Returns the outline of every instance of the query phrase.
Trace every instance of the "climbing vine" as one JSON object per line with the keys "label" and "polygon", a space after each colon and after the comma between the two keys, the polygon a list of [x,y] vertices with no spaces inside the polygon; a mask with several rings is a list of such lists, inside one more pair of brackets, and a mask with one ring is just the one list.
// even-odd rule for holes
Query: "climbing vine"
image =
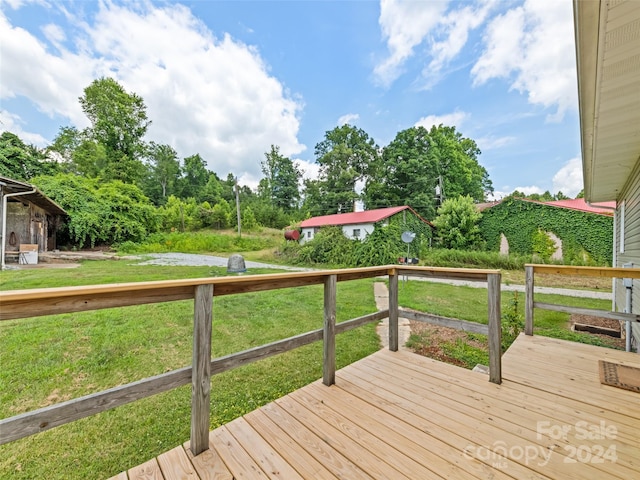
{"label": "climbing vine", "polygon": [[613,234],[613,217],[557,207],[515,199],[508,199],[495,206],[484,211],[479,226],[486,241],[487,249],[497,251],[500,247],[500,237],[503,233],[509,242],[509,253],[532,254],[541,249],[538,231],[552,232],[562,240],[564,264],[588,264],[611,265]]}

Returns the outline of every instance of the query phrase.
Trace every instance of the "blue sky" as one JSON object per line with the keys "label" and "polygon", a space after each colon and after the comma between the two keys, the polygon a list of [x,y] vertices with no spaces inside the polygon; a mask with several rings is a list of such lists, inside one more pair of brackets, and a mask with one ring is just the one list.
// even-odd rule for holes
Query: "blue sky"
{"label": "blue sky", "polygon": [[88,126],[77,99],[95,78],[110,76],[144,99],[151,122],[147,139],[172,145],[182,158],[199,152],[211,169],[223,177],[232,171],[244,184],[255,186],[260,177],[260,163],[271,144],[279,145],[282,153],[298,161],[308,176],[316,175],[314,148],[328,130],[347,122],[365,130],[381,146],[387,145],[399,131],[417,125],[452,124],[465,136],[475,140],[482,151],[478,161],[488,170],[498,197],[517,189],[528,193],[560,190],[573,197],[582,187],[572,11],[571,0],[383,1],[207,1],[163,2],[0,0],[0,128],[19,134],[27,142],[46,147],[62,125]]}

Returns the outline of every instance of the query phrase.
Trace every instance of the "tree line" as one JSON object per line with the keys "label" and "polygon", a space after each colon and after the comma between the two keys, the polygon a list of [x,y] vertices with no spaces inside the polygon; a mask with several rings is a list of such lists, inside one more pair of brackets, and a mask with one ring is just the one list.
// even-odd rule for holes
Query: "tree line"
{"label": "tree line", "polygon": [[208,162],[197,152],[181,160],[172,145],[145,141],[150,121],[143,98],[128,92],[112,77],[93,80],[78,101],[90,124],[88,128],[62,127],[51,144],[42,150],[26,143],[10,132],[0,134],[0,175],[34,183],[70,213],[69,240],[79,246],[135,240],[160,229],[195,230],[201,228],[227,228],[236,226],[235,203],[237,194],[240,201],[242,223],[245,228],[260,226],[281,228],[311,216],[353,211],[356,202],[363,202],[365,209],[409,205],[426,219],[433,220],[444,199],[467,196],[474,202],[484,201],[493,188],[487,170],[478,163],[480,151],[474,140],[465,137],[452,126],[414,127],[399,132],[387,146],[381,147],[363,130],[352,125],[343,125],[326,132],[314,151],[320,170],[318,178],[302,180],[300,165],[281,153],[278,145],[272,145],[259,162],[263,176],[256,190],[238,184],[232,171],[223,178],[208,167],[216,162]]}

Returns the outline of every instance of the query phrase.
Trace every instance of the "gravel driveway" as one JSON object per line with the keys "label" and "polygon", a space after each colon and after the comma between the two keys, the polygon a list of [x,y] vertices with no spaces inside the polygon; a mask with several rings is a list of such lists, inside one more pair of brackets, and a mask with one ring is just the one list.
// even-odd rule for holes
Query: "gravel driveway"
{"label": "gravel driveway", "polygon": [[[156,254],[145,254],[139,258],[148,259],[138,264],[141,265],[179,266],[204,266],[227,267],[228,262],[228,258],[216,256],[197,254],[175,253],[158,253]],[[291,271],[314,271],[314,269],[262,263],[249,261],[245,261],[245,265],[248,269],[254,268],[277,269]]]}

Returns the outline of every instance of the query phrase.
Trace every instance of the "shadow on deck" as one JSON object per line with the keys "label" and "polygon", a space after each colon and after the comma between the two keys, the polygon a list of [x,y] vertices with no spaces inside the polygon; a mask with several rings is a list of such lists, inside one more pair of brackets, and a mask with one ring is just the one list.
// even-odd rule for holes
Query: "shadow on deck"
{"label": "shadow on deck", "polygon": [[599,383],[598,360],[606,360],[640,367],[639,355],[538,336],[520,336],[503,357],[503,385],[491,384],[486,376],[407,352],[380,351],[337,372],[335,385],[327,387],[318,381],[210,432],[210,449],[193,458],[188,443],[113,478],[118,479],[230,479],[234,478],[325,479],[528,478],[575,479],[640,478],[640,394]]}

